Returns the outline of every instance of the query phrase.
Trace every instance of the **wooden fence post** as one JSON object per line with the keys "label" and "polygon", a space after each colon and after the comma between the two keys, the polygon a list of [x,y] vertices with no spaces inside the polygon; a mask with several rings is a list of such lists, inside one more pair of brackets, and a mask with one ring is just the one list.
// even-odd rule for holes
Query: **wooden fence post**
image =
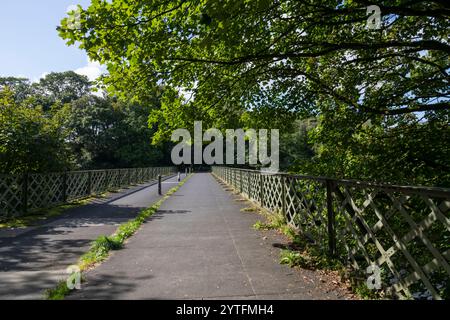
{"label": "wooden fence post", "polygon": [[326,180],[327,196],[327,204],[328,236],[328,240],[329,252],[330,256],[335,256],[336,252],[336,242],[335,221],[335,215],[333,207],[333,191],[335,186],[334,185],[333,181],[329,180]]}

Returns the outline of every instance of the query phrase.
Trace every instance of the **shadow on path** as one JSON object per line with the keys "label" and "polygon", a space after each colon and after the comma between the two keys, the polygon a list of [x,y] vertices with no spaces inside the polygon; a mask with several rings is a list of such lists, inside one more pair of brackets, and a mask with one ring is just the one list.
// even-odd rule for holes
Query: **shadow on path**
{"label": "shadow on path", "polygon": [[[157,193],[157,185],[151,183],[138,186],[111,195],[105,199],[96,199],[90,204],[68,210],[60,216],[47,221],[43,224],[13,237],[1,237],[0,231],[0,299],[15,299],[42,298],[43,289],[54,287],[56,280],[63,277],[65,268],[77,262],[80,256],[88,250],[92,241],[101,235],[110,235],[115,231],[118,225],[135,217],[142,210],[148,207],[161,198]],[[169,185],[163,186],[163,192],[167,192],[172,186]],[[169,181],[176,180],[170,177]]]}

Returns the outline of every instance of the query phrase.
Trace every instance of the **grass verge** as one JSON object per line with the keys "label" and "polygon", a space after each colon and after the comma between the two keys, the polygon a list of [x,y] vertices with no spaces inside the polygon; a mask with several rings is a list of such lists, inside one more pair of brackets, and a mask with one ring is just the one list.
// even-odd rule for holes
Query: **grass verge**
{"label": "grass verge", "polygon": [[366,281],[366,277],[349,270],[339,259],[331,257],[327,254],[318,246],[297,232],[287,224],[277,226],[276,230],[283,234],[289,239],[289,243],[286,249],[281,251],[280,256],[280,263],[289,265],[291,267],[298,267],[311,270],[320,270],[337,274],[342,283],[346,283],[348,289],[352,291],[359,299],[368,299],[372,300],[385,298],[386,297],[380,292],[367,289]]}
{"label": "grass verge", "polygon": [[242,208],[240,211],[242,212],[249,213],[253,212],[257,212],[257,209],[255,207],[249,206],[251,207]]}
{"label": "grass verge", "polygon": [[267,222],[263,222],[259,220],[252,227],[256,230],[269,230],[280,229],[287,224],[284,216],[280,213],[270,214],[265,214],[265,212],[261,211],[261,214],[265,215]]}
{"label": "grass verge", "polygon": [[[93,242],[89,251],[82,255],[78,262],[78,266],[81,272],[88,270],[96,266],[105,260],[109,256],[111,251],[121,249],[125,241],[136,233],[140,228],[147,218],[151,217],[167,199],[183,185],[184,185],[191,176],[189,175],[175,187],[171,189],[158,201],[148,208],[140,212],[137,217],[122,224],[118,227],[114,234],[107,236],[104,235],[100,236]],[[44,291],[46,300],[62,300],[72,291],[67,288],[66,279],[58,283],[55,288]]]}
{"label": "grass verge", "polygon": [[298,267],[310,270],[321,270],[327,272],[331,272],[337,275],[341,282],[347,284],[347,288],[353,292],[358,298],[374,300],[383,298],[378,292],[368,289],[364,277],[354,274],[338,259],[331,257],[315,244],[310,241],[301,235],[288,225],[284,223],[272,228],[283,234],[289,239],[289,243],[286,249],[281,251],[280,256],[280,263],[285,264],[291,267]]}

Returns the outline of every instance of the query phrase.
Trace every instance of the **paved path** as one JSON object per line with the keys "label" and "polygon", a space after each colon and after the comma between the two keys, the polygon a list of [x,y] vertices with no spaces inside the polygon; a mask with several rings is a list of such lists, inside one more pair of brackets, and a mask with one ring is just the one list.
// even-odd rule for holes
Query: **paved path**
{"label": "paved path", "polygon": [[[101,235],[109,235],[113,233],[119,224],[132,218],[141,210],[150,206],[159,199],[156,182],[152,182],[147,184],[136,186],[111,195],[104,199],[96,199],[90,204],[69,210],[62,215],[39,226],[14,231],[0,230],[0,299],[43,299],[43,290],[54,287],[69,265],[76,263],[79,257],[88,250],[92,241]],[[175,185],[176,178],[172,178],[163,183],[163,193]]]}
{"label": "paved path", "polygon": [[209,173],[200,173],[195,175],[175,194],[164,203],[159,213],[150,219],[136,235],[129,240],[124,249],[116,252],[99,267],[89,272],[81,290],[71,295],[68,299],[244,299],[335,299],[340,297],[338,292],[326,290],[313,271],[297,271],[278,263],[280,250],[274,242],[264,238],[259,231],[255,231],[250,227],[261,217],[253,213],[244,213],[239,210],[247,205],[236,201],[236,197],[225,191]]}

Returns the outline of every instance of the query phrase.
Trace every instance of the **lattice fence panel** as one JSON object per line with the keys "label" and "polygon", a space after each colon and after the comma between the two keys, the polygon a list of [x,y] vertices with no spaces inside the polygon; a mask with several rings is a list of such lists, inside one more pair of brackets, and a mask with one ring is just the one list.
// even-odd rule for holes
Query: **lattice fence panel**
{"label": "lattice fence panel", "polygon": [[137,169],[131,169],[130,172],[130,178],[131,184],[138,184],[139,179],[138,174],[138,173]]}
{"label": "lattice fence panel", "polygon": [[382,272],[384,289],[404,297],[439,299],[443,297],[449,298],[450,280],[450,198],[442,198],[421,194],[406,194],[402,192],[375,188],[359,188],[346,185],[337,187],[335,195],[339,213],[337,221],[339,247],[344,249],[349,263],[355,270],[364,270],[370,265],[374,264],[380,267]]}
{"label": "lattice fence panel", "polygon": [[89,190],[89,176],[88,172],[67,172],[67,201],[71,201],[87,197],[90,195]]}
{"label": "lattice fence panel", "polygon": [[48,174],[30,174],[28,177],[28,209],[34,209],[45,208],[59,204],[64,203],[63,191],[64,187],[63,186],[64,181],[63,174],[59,173],[52,173]]}
{"label": "lattice fence panel", "polygon": [[91,192],[94,194],[100,194],[106,192],[108,188],[107,172],[105,171],[92,171],[91,174]]}
{"label": "lattice fence panel", "polygon": [[158,175],[158,170],[157,168],[153,168],[152,171],[152,180],[156,179]]}
{"label": "lattice fence panel", "polygon": [[15,175],[0,175],[0,217],[5,216],[18,215],[22,210],[22,177]]}
{"label": "lattice fence panel", "polygon": [[146,169],[142,168],[140,168],[139,171],[140,183],[143,183],[149,180],[146,179]]}
{"label": "lattice fence panel", "polygon": [[118,172],[115,170],[108,170],[107,173],[107,190],[110,191],[114,191],[118,189],[118,185],[120,181],[119,179]]}
{"label": "lattice fence panel", "polygon": [[236,186],[236,190],[240,192],[242,189],[242,180],[241,182],[242,175],[242,171],[239,170],[235,172]]}
{"label": "lattice fence panel", "polygon": [[143,168],[143,181],[145,181],[146,182],[151,180],[151,172],[149,168],[145,168],[144,170]]}
{"label": "lattice fence panel", "polygon": [[[378,266],[381,271],[383,290],[398,296],[419,299],[450,299],[450,189],[384,186],[350,181],[287,175],[265,175],[255,171],[243,171],[243,177],[249,177],[249,184],[245,178],[243,192],[248,192],[249,198],[261,204],[261,178],[263,183],[263,206],[274,212],[283,210],[290,225],[296,228],[324,250],[328,250],[330,236],[328,232],[329,222],[328,206],[332,209],[334,226],[336,233],[336,256],[343,261],[347,261],[350,268],[367,278],[366,267],[373,265]],[[214,173],[231,185],[235,185],[237,170],[230,168],[213,168]]]}
{"label": "lattice fence panel", "polygon": [[128,170],[126,169],[120,169],[118,175],[119,173],[119,181],[120,179],[119,186],[120,184],[119,188],[123,188],[129,186],[129,181]]}
{"label": "lattice fence panel", "polygon": [[232,170],[234,171],[230,171],[230,178],[231,186],[234,188],[236,188],[236,171]]}
{"label": "lattice fence panel", "polygon": [[113,189],[115,190],[119,190],[128,185],[127,173],[126,170],[120,169],[115,169],[117,170],[113,170],[114,174],[114,178]]}
{"label": "lattice fence panel", "polygon": [[61,173],[31,174],[27,175],[0,175],[0,217],[4,217],[14,215],[18,216],[24,214],[29,210],[45,208],[60,204],[66,201],[71,201],[108,191],[118,190],[129,185],[132,179],[131,184],[135,184],[144,182],[155,179],[158,174],[167,175],[176,171],[175,167],[161,167],[156,168],[122,169],[84,171]]}
{"label": "lattice fence panel", "polygon": [[248,198],[250,198],[250,172],[248,171],[243,171],[242,174],[242,191],[244,195]]}
{"label": "lattice fence panel", "polygon": [[326,188],[322,182],[303,179],[287,176],[285,179],[285,199],[286,197],[285,211],[286,219],[289,224],[300,231],[311,240],[324,247],[327,241],[327,233]]}
{"label": "lattice fence panel", "polygon": [[261,176],[258,174],[254,172],[250,172],[250,198],[258,203],[261,203]]}
{"label": "lattice fence panel", "polygon": [[267,174],[263,174],[263,206],[268,209],[274,212],[281,211],[282,209],[282,189],[281,176]]}
{"label": "lattice fence panel", "polygon": [[229,173],[230,171],[228,169],[224,169],[223,176],[222,178],[224,179],[226,183],[230,184]]}

